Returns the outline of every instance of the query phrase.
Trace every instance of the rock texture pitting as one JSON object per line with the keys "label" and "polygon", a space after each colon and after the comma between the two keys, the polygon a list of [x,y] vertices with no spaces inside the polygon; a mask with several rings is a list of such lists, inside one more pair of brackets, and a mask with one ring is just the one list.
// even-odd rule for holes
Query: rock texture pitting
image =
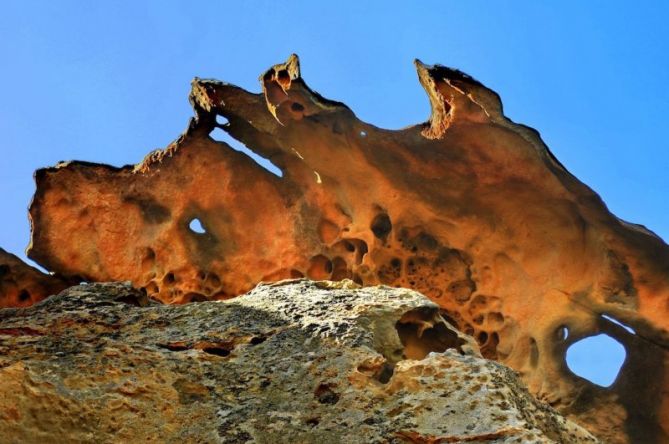
{"label": "rock texture pitting", "polygon": [[290,281],[257,287],[248,294],[230,301],[179,305],[160,305],[126,284],[96,284],[73,287],[30,308],[0,310],[0,427],[3,443],[81,442],[86,443],[135,442],[195,443],[529,443],[597,443],[591,434],[532,397],[512,369],[480,357],[475,341],[458,332],[440,317],[438,306],[414,291],[384,287],[360,288],[350,281],[328,282]]}
{"label": "rock texture pitting", "polygon": [[[568,172],[551,153],[535,130],[506,119],[498,95],[470,76],[453,69],[416,62],[417,74],[433,109],[428,122],[392,132],[361,121],[344,104],[326,99],[309,88],[301,77],[298,57],[293,56],[262,74],[260,95],[217,80],[194,79],[190,96],[195,115],[184,134],[165,149],[152,152],[140,164],[120,167],[71,161],[36,171],[37,190],[30,210],[33,231],[29,256],[42,266],[69,279],[92,281],[131,281],[134,286],[167,303],[228,299],[243,294],[260,282],[303,277],[334,280],[350,279],[366,287],[379,284],[416,289],[436,302],[457,328],[477,339],[484,357],[499,361],[519,372],[533,394],[610,442],[669,442],[669,246],[646,228],[622,221],[610,213],[598,195]],[[624,345],[628,356],[614,385],[605,389],[577,376],[566,367],[565,352],[574,342],[604,332]],[[281,169],[279,178],[219,138],[231,136]]]}

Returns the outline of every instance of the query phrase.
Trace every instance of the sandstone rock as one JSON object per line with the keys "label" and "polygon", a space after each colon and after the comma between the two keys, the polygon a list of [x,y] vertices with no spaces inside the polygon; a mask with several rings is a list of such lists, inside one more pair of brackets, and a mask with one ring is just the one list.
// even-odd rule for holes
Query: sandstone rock
{"label": "sandstone rock", "polygon": [[384,287],[359,288],[349,280],[342,283],[295,281],[259,286],[248,294],[230,301],[168,306],[149,300],[143,293],[121,284],[96,284],[73,287],[30,308],[0,310],[0,428],[3,443],[91,442],[258,443],[398,443],[479,442],[494,443],[557,442],[564,443],[597,442],[592,435],[533,398],[512,370],[481,357],[473,340],[457,332],[439,316],[438,306],[414,291]]}
{"label": "sandstone rock", "polygon": [[[429,122],[393,132],[359,121],[349,108],[311,91],[300,76],[298,58],[294,56],[261,76],[262,95],[214,80],[194,79],[190,98],[196,114],[186,132],[165,150],[152,153],[139,165],[120,168],[80,162],[66,163],[36,172],[37,191],[30,211],[33,224],[31,257],[49,270],[91,281],[127,280],[166,303],[230,298],[244,293],[260,282],[295,277],[338,280],[349,278],[363,285],[385,284],[416,289],[436,301],[458,328],[478,339],[483,355],[517,369],[533,393],[611,442],[669,442],[669,335],[669,246],[645,228],[616,219],[594,192],[571,175],[553,156],[535,131],[505,118],[499,96],[463,72],[417,62],[418,75],[433,108]],[[565,350],[577,340],[603,331],[625,345],[628,357],[617,381],[610,389],[596,386],[571,373],[565,363]],[[284,177],[276,177],[227,144],[211,138],[222,130],[280,167]],[[604,314],[635,329],[633,334],[603,316]],[[77,233],[63,245],[63,233]],[[190,228],[196,221],[203,229]]]}
{"label": "sandstone rock", "polygon": [[14,255],[0,248],[0,308],[9,307],[22,307],[29,306],[51,295],[56,294],[74,283],[73,280],[67,280],[58,276],[45,274],[35,268],[28,265]]}

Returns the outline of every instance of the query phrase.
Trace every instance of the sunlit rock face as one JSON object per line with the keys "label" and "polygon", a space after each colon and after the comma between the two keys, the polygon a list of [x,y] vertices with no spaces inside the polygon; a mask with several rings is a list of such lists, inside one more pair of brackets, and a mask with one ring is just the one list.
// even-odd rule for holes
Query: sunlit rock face
{"label": "sunlit rock face", "polygon": [[[30,211],[33,227],[30,257],[51,271],[89,281],[128,280],[162,302],[175,303],[231,298],[252,289],[257,282],[302,277],[337,280],[348,278],[364,286],[382,284],[416,289],[435,301],[460,330],[478,339],[483,355],[516,369],[536,396],[583,424],[607,442],[661,442],[669,440],[669,407],[667,361],[669,313],[669,246],[643,227],[617,220],[594,192],[571,175],[551,154],[536,131],[505,119],[498,95],[459,70],[415,64],[433,109],[429,122],[393,132],[359,121],[347,106],[325,99],[308,88],[300,76],[297,56],[261,75],[262,95],[217,81],[194,79],[190,99],[196,114],[185,133],[163,151],[153,152],[139,165],[120,168],[80,162],[65,163],[36,172],[37,191]],[[598,387],[568,371],[564,352],[574,341],[600,333],[606,333],[626,346],[627,359],[616,382],[609,388]],[[270,173],[243,154],[209,136],[221,129],[282,169],[282,178]],[[635,334],[604,318],[605,314],[635,329]]]}
{"label": "sunlit rock face", "polygon": [[164,305],[151,302],[144,293],[120,284],[96,284],[74,287],[31,308],[0,311],[0,428],[3,442],[22,443],[65,442],[275,443],[433,443],[441,442],[550,443],[593,443],[597,440],[587,431],[556,413],[553,409],[533,398],[512,370],[481,357],[473,340],[456,331],[440,317],[438,306],[414,291],[384,287],[358,289],[350,280],[339,283],[296,281],[256,287],[251,293],[229,301],[181,305]]}

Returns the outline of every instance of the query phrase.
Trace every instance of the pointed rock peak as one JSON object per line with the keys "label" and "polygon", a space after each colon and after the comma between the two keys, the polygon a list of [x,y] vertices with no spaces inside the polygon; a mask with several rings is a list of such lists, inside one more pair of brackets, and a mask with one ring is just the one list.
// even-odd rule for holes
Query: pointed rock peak
{"label": "pointed rock peak", "polygon": [[344,105],[324,98],[308,87],[301,77],[299,57],[293,53],[284,63],[275,65],[259,77],[268,109],[278,122],[282,125],[291,120],[300,120],[303,116],[315,114],[325,110],[333,110],[339,108],[349,109]]}
{"label": "pointed rock peak", "polygon": [[422,134],[429,139],[437,139],[441,138],[449,126],[452,119],[451,111],[452,107],[450,102],[439,91],[434,77],[429,66],[422,63],[419,59],[415,59],[414,63],[416,67],[419,81],[427,93],[431,107],[431,115],[428,123]]}
{"label": "pointed rock peak", "polygon": [[205,79],[201,79],[195,76],[191,82],[191,90],[189,96],[189,100],[195,111],[202,110],[207,112],[211,112],[213,108],[217,107],[216,99],[214,89],[214,85],[222,82]]}
{"label": "pointed rock peak", "polygon": [[275,65],[260,76],[261,85],[268,109],[277,121],[283,125],[283,123],[277,113],[277,109],[281,104],[287,100],[288,92],[291,88],[292,82],[300,78],[300,70],[299,57],[295,54],[291,54],[287,61],[283,63]]}
{"label": "pointed rock peak", "polygon": [[260,78],[264,89],[268,83],[275,82],[286,93],[290,88],[292,81],[299,79],[301,77],[299,57],[295,54],[291,54],[286,62],[275,65],[263,74]]}
{"label": "pointed rock peak", "polygon": [[468,84],[480,87],[484,87],[483,84],[471,76],[457,69],[452,68],[437,64],[433,65],[427,65],[423,63],[418,59],[415,59],[414,63],[419,71],[419,76],[421,71],[428,74],[438,81],[445,81],[454,84],[460,83],[464,86]]}
{"label": "pointed rock peak", "polygon": [[482,122],[491,118],[502,118],[501,103],[497,94],[487,88],[477,80],[465,73],[459,70],[440,65],[428,65],[416,58],[414,62],[420,83],[428,94],[432,111],[428,124],[422,133],[427,139],[440,139],[454,120],[459,119],[473,120]]}

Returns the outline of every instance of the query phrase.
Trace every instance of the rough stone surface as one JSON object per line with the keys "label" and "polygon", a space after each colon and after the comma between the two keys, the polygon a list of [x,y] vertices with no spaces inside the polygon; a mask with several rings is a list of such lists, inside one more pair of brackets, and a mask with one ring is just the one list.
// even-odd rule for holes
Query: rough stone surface
{"label": "rough stone surface", "polygon": [[73,287],[30,308],[0,310],[0,429],[3,443],[86,442],[256,443],[458,443],[597,442],[588,432],[557,414],[552,408],[533,399],[512,369],[482,358],[475,341],[457,332],[439,316],[438,306],[414,291],[384,287],[359,288],[349,280],[337,283],[300,281],[259,286],[247,295],[230,301],[167,306],[150,300],[142,293],[124,284],[96,284]]}
{"label": "rough stone surface", "polygon": [[0,248],[0,308],[11,307],[24,307],[29,306],[51,295],[56,294],[70,286],[73,282],[58,276],[45,274],[35,268],[28,265],[14,255]]}
{"label": "rough stone surface", "polygon": [[[418,76],[433,107],[429,122],[394,132],[359,121],[346,105],[328,100],[306,87],[296,56],[261,75],[261,95],[219,81],[194,79],[190,98],[196,114],[186,132],[166,149],[152,153],[139,165],[120,168],[81,162],[65,163],[36,172],[37,191],[30,211],[33,227],[30,257],[49,270],[89,281],[127,280],[167,303],[229,298],[247,292],[259,282],[295,277],[338,280],[348,278],[365,285],[385,284],[416,289],[436,301],[458,328],[476,338],[485,357],[498,360],[519,372],[533,394],[611,442],[669,442],[669,246],[644,227],[627,223],[613,216],[595,193],[569,173],[552,155],[536,131],[505,118],[498,95],[467,75],[448,68],[417,63]],[[626,346],[627,358],[617,381],[609,388],[599,387],[571,373],[565,363],[565,351],[572,343],[603,331]],[[275,176],[226,143],[212,139],[225,132],[282,169],[283,177]],[[632,334],[602,315],[621,322],[636,330]],[[203,230],[190,228],[196,218]]]}

